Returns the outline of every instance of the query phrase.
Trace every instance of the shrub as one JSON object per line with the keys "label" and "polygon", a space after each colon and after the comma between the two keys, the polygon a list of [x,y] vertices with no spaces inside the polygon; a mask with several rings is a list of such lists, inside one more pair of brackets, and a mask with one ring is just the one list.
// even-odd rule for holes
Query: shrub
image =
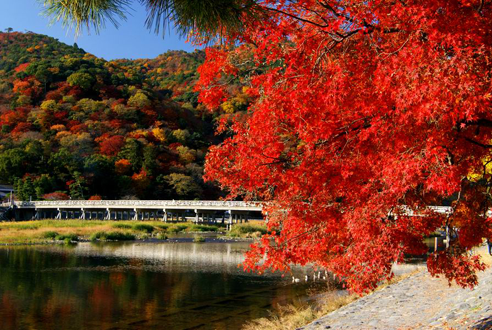
{"label": "shrub", "polygon": [[50,239],[55,239],[59,234],[57,232],[53,231],[48,231],[43,233],[43,238]]}
{"label": "shrub", "polygon": [[203,225],[196,225],[194,224],[188,228],[189,231],[204,232],[215,232],[219,229],[218,228],[217,226]]}
{"label": "shrub", "polygon": [[43,199],[48,200],[69,200],[69,196],[65,193],[61,192],[53,192],[55,193],[51,193],[43,195]]}
{"label": "shrub", "polygon": [[262,235],[267,233],[267,230],[265,226],[256,225],[248,224],[236,224],[238,225],[233,225],[231,230],[227,233],[227,236],[234,237],[250,237],[254,236],[258,237]]}
{"label": "shrub", "polygon": [[160,230],[164,231],[169,230],[167,229],[171,226],[167,224],[163,224],[161,225],[156,225],[155,227]]}
{"label": "shrub", "polygon": [[102,232],[97,232],[91,235],[90,238],[91,241],[101,240],[104,241],[116,241],[131,240],[135,240],[135,235],[131,234],[132,233],[114,232],[104,232],[100,231]]}
{"label": "shrub", "polygon": [[132,226],[128,224],[120,223],[122,224],[117,223],[119,224],[113,224],[112,227],[120,229],[132,229]]}
{"label": "shrub", "polygon": [[197,235],[195,236],[193,241],[196,243],[200,243],[205,242],[205,238],[203,236],[199,236]]}
{"label": "shrub", "polygon": [[135,224],[134,226],[133,224],[133,229],[137,231],[140,231],[148,233],[152,233],[154,231],[154,227],[150,225],[146,224]]}
{"label": "shrub", "polygon": [[148,236],[150,235],[146,233],[142,234],[138,237],[138,238],[142,240],[146,240],[150,238],[152,236]]}
{"label": "shrub", "polygon": [[157,235],[157,239],[163,240],[167,240],[168,238],[168,236],[163,233],[160,233]]}
{"label": "shrub", "polygon": [[183,231],[187,229],[189,227],[186,225],[172,225],[174,226],[169,227],[168,232],[173,233],[178,233]]}
{"label": "shrub", "polygon": [[77,235],[73,234],[60,234],[55,237],[55,239],[58,241],[64,241],[68,243],[72,242],[76,242],[79,240]]}
{"label": "shrub", "polygon": [[17,224],[11,228],[15,228],[19,230],[25,230],[38,229],[39,227],[39,225],[35,224]]}

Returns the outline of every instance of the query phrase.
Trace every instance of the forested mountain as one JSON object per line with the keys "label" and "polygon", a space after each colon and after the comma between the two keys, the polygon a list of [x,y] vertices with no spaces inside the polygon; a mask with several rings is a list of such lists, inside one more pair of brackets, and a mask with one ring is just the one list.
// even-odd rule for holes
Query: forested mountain
{"label": "forested mountain", "polygon": [[[0,34],[0,182],[16,185],[18,199],[44,199],[65,198],[80,199],[97,198],[110,199],[129,198],[152,199],[191,199],[196,198],[213,199],[220,196],[219,189],[202,180],[204,157],[209,146],[218,140],[213,134],[213,123],[216,118],[199,108],[193,85],[197,78],[196,68],[204,61],[204,52],[189,53],[178,51],[167,52],[154,59],[106,61],[85,52],[76,45],[69,46],[41,34],[12,32]],[[235,112],[235,108],[225,112]]]}

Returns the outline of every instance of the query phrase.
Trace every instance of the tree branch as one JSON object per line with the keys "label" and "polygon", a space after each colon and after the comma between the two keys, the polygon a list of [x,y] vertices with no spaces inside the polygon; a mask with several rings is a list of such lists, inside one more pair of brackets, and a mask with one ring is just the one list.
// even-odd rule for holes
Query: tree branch
{"label": "tree branch", "polygon": [[492,148],[492,145],[484,144],[480,142],[474,140],[467,137],[464,137],[465,140],[471,143],[486,149]]}

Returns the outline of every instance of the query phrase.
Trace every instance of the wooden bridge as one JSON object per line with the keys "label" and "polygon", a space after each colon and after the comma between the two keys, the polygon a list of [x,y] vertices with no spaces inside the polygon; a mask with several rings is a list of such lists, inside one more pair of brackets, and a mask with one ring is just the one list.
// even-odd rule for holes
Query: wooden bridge
{"label": "wooden bridge", "polygon": [[91,201],[83,200],[65,200],[63,201],[16,201],[9,204],[3,204],[2,207],[10,207],[14,212],[16,220],[46,219],[90,219],[113,220],[160,220],[165,222],[172,221],[186,221],[191,220],[198,223],[202,222],[215,223],[219,221],[230,224],[246,222],[252,217],[261,219],[262,202],[224,201],[202,201],[180,200],[95,200]]}
{"label": "wooden bridge", "polygon": [[[176,200],[63,200],[59,201],[16,201],[0,204],[0,208],[13,210],[15,220],[52,219],[89,219],[112,220],[160,220],[166,222],[182,221],[207,222],[215,223],[219,221],[230,224],[246,222],[252,218],[262,219],[263,202],[223,201]],[[445,214],[452,214],[452,208],[448,206],[430,206],[426,208],[438,213]],[[400,206],[404,214],[411,216],[419,216],[422,211],[416,211],[404,206]]]}

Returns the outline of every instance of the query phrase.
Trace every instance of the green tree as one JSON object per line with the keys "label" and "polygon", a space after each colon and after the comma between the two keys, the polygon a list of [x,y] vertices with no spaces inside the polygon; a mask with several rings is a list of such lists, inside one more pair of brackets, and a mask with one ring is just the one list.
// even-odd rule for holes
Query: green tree
{"label": "green tree", "polygon": [[51,155],[48,161],[48,165],[52,170],[52,175],[62,182],[66,182],[73,177],[75,172],[80,172],[81,165],[82,159],[77,155],[73,154],[68,150],[62,147],[58,152],[51,154]]}
{"label": "green tree", "polygon": [[87,185],[90,195],[99,195],[105,198],[111,197],[114,198],[118,195],[118,184],[115,173],[114,164],[111,160],[104,156],[97,154],[93,154],[86,158],[85,157],[83,171],[87,181]]}
{"label": "green tree", "polygon": [[6,151],[0,154],[0,180],[9,183],[14,182],[15,178],[21,178],[28,169],[26,165],[28,165],[28,158],[24,150],[17,148],[6,150]]}
{"label": "green tree", "polygon": [[67,79],[67,81],[70,86],[77,86],[84,90],[88,90],[92,88],[92,87],[95,82],[95,80],[90,74],[77,72],[70,75]]}
{"label": "green tree", "polygon": [[119,153],[117,158],[124,158],[129,160],[132,165],[132,169],[136,172],[139,171],[142,166],[142,144],[138,140],[134,139],[127,139],[125,145]]}
{"label": "green tree", "polygon": [[83,200],[84,198],[84,191],[87,189],[84,186],[85,181],[81,174],[82,173],[76,172],[74,174],[74,179],[72,183],[69,186],[70,195],[71,199],[78,200]]}
{"label": "green tree", "polygon": [[194,181],[192,177],[179,173],[172,173],[165,177],[166,180],[171,187],[172,187],[178,198],[197,198],[201,196],[202,190],[200,186]]}
{"label": "green tree", "polygon": [[143,150],[143,161],[142,166],[149,176],[153,176],[155,173],[157,166],[156,157],[157,159],[157,151],[155,147],[155,146],[149,144],[149,145],[145,146]]}
{"label": "green tree", "polygon": [[23,200],[28,200],[35,199],[36,195],[35,187],[32,178],[29,176],[23,180],[23,192],[24,196]]}
{"label": "green tree", "polygon": [[36,193],[33,181],[29,176],[23,179],[17,179],[14,186],[15,192],[15,194],[18,200],[27,201],[36,198]]}
{"label": "green tree", "polygon": [[147,95],[140,91],[138,91],[135,95],[131,96],[128,101],[128,105],[139,108],[143,108],[151,105],[151,101],[149,99]]}
{"label": "green tree", "polygon": [[55,190],[55,180],[47,174],[43,174],[37,178],[34,182],[35,189],[36,195],[36,199],[40,199],[43,197],[42,196]]}

